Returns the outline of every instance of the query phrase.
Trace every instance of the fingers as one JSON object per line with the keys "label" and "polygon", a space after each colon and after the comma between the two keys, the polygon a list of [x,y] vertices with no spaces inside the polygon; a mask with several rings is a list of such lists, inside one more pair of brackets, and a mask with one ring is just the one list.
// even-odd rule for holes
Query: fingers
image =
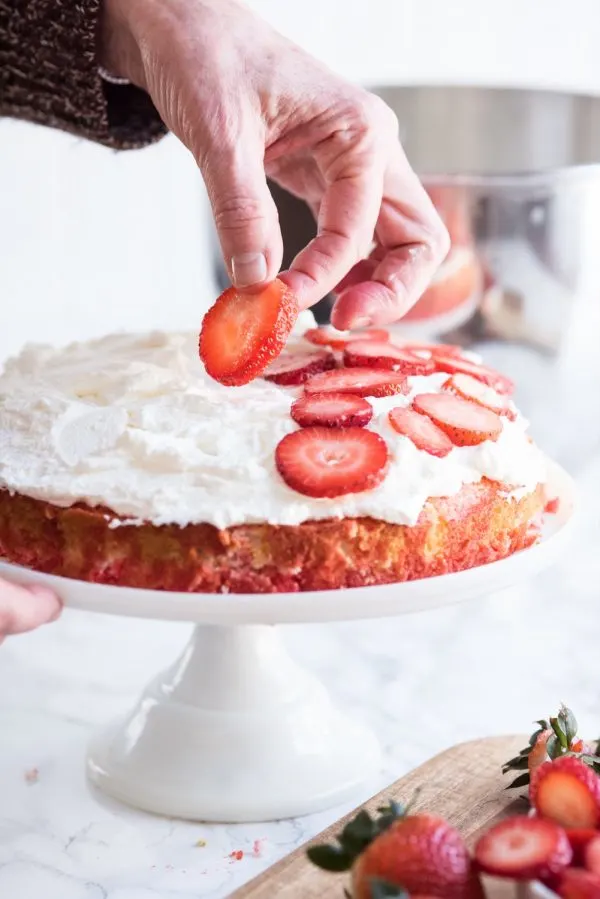
{"label": "fingers", "polygon": [[303,309],[318,301],[335,287],[355,263],[367,253],[370,247],[381,204],[388,141],[395,140],[396,122],[390,118],[388,109],[369,97],[363,108],[354,109],[347,125],[343,120],[337,123],[330,137],[316,148],[315,157],[325,178],[326,187],[319,208],[317,236],[298,255],[284,278],[297,295]]}
{"label": "fingers", "polygon": [[376,236],[381,248],[378,263],[368,275],[368,279],[357,283],[353,275],[340,285],[341,291],[332,311],[332,322],[337,328],[345,329],[390,323],[402,317],[420,297],[449,250],[448,234],[429,197],[409,165],[398,142],[385,175],[383,200],[376,228]]}
{"label": "fingers", "polygon": [[240,289],[257,288],[276,277],[282,261],[283,247],[276,206],[268,188],[263,164],[264,147],[257,138],[242,133],[239,140],[232,146],[212,146],[207,153],[201,155],[200,165],[206,185],[224,259],[232,284]]}
{"label": "fingers", "polygon": [[338,295],[348,288],[364,281],[370,280],[379,262],[385,254],[385,250],[378,246],[364,259],[360,260],[348,273],[334,289],[334,293]]}
{"label": "fingers", "polygon": [[61,613],[61,604],[57,596],[47,588],[35,585],[23,587],[0,579],[0,640],[4,636],[26,632],[46,623],[56,620]]}

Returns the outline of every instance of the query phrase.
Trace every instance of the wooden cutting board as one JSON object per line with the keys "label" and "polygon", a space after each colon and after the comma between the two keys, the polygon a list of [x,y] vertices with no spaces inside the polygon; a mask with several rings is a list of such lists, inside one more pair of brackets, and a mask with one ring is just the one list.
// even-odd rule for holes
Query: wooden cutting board
{"label": "wooden cutting board", "polygon": [[[508,780],[501,772],[502,764],[517,753],[527,742],[527,738],[513,736],[488,738],[455,746],[422,765],[361,806],[371,811],[393,799],[404,802],[411,798],[416,788],[421,790],[414,808],[442,816],[459,829],[471,846],[480,833],[504,815],[525,811],[524,802],[505,790]],[[267,870],[232,895],[231,899],[335,899],[343,898],[344,876],[322,872],[311,864],[306,857],[308,843]],[[502,899],[516,895],[514,886],[496,881],[486,885],[490,899]],[[348,818],[344,818],[317,836],[311,843],[331,842]],[[347,817],[353,817],[357,810]]]}

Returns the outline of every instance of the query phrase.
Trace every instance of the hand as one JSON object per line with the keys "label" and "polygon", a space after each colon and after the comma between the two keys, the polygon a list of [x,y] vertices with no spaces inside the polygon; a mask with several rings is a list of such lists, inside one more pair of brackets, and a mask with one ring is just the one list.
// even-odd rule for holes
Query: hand
{"label": "hand", "polygon": [[[275,31],[237,0],[105,0],[100,62],[113,73],[129,79],[150,94],[165,123],[193,153],[205,180],[228,273],[236,287],[252,289],[275,277],[282,261],[282,240],[276,209],[267,186],[266,175],[309,204],[318,221],[318,236],[298,256],[283,277],[297,294],[303,309],[318,301],[345,279],[332,314],[333,323],[341,329],[395,321],[415,303],[449,249],[448,233],[400,147],[396,117],[380,99],[343,81]],[[352,270],[375,247],[369,263]]]}
{"label": "hand", "polygon": [[27,587],[19,586],[0,579],[0,642],[8,635],[21,633],[34,629],[43,624],[56,620],[61,613],[61,603],[54,593],[45,587],[34,585]]}

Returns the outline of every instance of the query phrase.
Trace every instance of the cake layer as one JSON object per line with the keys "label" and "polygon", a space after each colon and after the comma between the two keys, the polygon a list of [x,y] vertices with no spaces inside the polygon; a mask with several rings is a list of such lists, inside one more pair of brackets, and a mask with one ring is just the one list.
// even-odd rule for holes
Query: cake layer
{"label": "cake layer", "polygon": [[276,526],[264,523],[219,529],[210,524],[113,526],[120,521],[107,509],[94,509],[82,505],[66,508],[0,490],[0,554],[9,561],[53,574],[99,583],[173,591],[257,593],[319,590],[399,582],[457,571],[501,559],[532,544],[537,538],[536,522],[544,506],[543,487],[520,499],[507,498],[500,486],[486,480],[463,487],[453,498],[428,500],[414,528],[366,518],[306,522],[296,526]]}

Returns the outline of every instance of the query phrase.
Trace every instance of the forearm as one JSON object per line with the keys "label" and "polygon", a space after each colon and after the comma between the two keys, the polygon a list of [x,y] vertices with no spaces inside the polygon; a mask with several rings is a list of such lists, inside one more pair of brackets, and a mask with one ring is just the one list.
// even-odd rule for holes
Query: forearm
{"label": "forearm", "polygon": [[159,138],[166,130],[147,94],[132,85],[116,85],[107,83],[100,75],[97,52],[97,37],[99,30],[100,0],[0,0],[0,115],[10,116],[54,127],[115,148],[131,148],[143,146]]}

